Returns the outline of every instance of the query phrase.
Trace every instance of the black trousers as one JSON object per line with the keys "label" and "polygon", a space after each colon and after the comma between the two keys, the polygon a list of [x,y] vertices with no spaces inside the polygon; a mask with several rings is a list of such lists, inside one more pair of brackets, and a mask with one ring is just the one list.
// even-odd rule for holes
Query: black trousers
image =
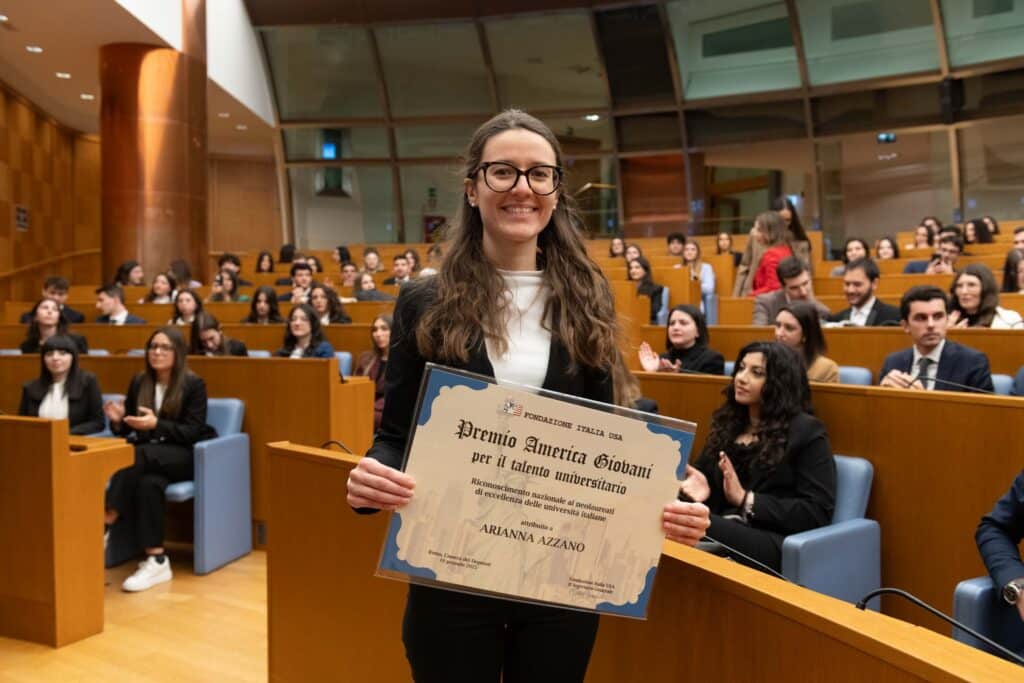
{"label": "black trousers", "polygon": [[598,614],[528,604],[419,586],[410,585],[403,625],[403,640],[414,679],[418,683],[571,683],[583,681],[598,628]]}
{"label": "black trousers", "polygon": [[132,518],[135,522],[139,540],[143,548],[162,547],[164,539],[165,489],[171,483],[193,479],[194,473],[194,457],[192,448],[173,444],[137,444],[134,451],[135,457],[134,464],[115,473],[110,482],[106,495],[106,508],[116,510],[120,520]]}
{"label": "black trousers", "polygon": [[[711,538],[732,547],[778,571],[781,571],[781,549],[784,536],[770,531],[754,528],[733,519],[728,519],[716,514],[710,514],[711,523],[706,533]],[[747,562],[743,558],[726,553],[731,558],[756,570],[761,568]]]}

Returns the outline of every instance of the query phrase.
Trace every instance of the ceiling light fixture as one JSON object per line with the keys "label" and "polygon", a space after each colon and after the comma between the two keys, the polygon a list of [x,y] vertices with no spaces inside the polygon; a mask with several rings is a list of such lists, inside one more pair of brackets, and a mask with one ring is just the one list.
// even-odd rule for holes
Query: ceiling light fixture
{"label": "ceiling light fixture", "polygon": [[67,72],[61,72],[59,71],[54,73],[57,78],[66,80],[71,78],[71,74]]}
{"label": "ceiling light fixture", "polygon": [[235,129],[239,131],[244,131],[248,129],[247,125],[243,124],[236,124]]}
{"label": "ceiling light fixture", "polygon": [[9,21],[9,17],[7,15],[1,14],[0,15],[0,23],[5,23]]}
{"label": "ceiling light fixture", "polygon": [[94,95],[90,93],[81,93],[80,96],[81,99],[87,101],[91,101],[95,99]]}
{"label": "ceiling light fixture", "polygon": [[39,46],[35,45],[27,45],[26,48],[27,51],[34,54],[43,53],[43,48]]}
{"label": "ceiling light fixture", "polygon": [[230,117],[230,113],[228,112],[219,112],[217,117],[223,118],[225,119]]}
{"label": "ceiling light fixture", "polygon": [[588,114],[590,115],[585,115],[583,118],[587,121],[594,122],[599,121],[601,117],[597,114]]}

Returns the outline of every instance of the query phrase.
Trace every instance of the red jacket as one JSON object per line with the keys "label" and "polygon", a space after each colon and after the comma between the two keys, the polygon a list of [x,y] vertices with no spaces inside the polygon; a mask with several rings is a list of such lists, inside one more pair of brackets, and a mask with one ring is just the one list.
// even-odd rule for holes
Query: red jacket
{"label": "red jacket", "polygon": [[779,244],[766,250],[759,263],[753,279],[751,295],[755,297],[758,295],[782,289],[782,284],[777,277],[776,268],[781,261],[793,255],[791,248],[786,244]]}

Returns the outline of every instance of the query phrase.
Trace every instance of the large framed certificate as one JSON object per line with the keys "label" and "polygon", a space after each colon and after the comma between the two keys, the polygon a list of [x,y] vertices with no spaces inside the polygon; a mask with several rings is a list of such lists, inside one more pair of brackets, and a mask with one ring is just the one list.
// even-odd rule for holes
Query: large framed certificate
{"label": "large framed certificate", "polygon": [[450,589],[644,619],[664,539],[661,521],[664,504],[676,498],[693,442],[695,424],[494,380],[428,363],[403,468],[417,481],[412,501],[391,517],[380,559],[377,575]]}

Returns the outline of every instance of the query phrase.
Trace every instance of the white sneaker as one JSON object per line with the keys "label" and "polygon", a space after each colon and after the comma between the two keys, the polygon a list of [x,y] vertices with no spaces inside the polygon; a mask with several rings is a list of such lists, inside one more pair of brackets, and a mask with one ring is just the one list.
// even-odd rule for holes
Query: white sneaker
{"label": "white sneaker", "polygon": [[169,558],[165,557],[164,563],[159,563],[154,556],[150,556],[145,560],[140,562],[135,573],[128,577],[122,584],[122,590],[129,592],[137,592],[146,590],[154,586],[172,580],[172,573]]}

